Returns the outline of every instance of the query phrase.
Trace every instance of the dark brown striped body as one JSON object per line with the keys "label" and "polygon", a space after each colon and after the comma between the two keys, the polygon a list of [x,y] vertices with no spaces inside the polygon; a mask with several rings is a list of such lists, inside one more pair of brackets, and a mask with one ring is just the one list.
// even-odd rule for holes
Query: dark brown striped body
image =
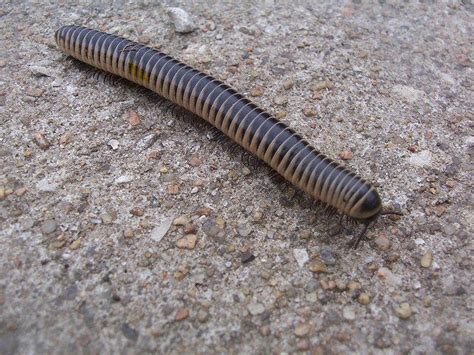
{"label": "dark brown striped body", "polygon": [[378,216],[382,207],[381,201],[377,192],[370,184],[320,153],[299,135],[290,128],[239,94],[227,85],[152,48],[116,36],[77,26],[64,26],[55,33],[56,41],[61,50],[77,59],[98,68],[130,80],[151,90],[208,121],[234,141],[264,161],[295,186],[350,217],[362,221],[370,221]]}

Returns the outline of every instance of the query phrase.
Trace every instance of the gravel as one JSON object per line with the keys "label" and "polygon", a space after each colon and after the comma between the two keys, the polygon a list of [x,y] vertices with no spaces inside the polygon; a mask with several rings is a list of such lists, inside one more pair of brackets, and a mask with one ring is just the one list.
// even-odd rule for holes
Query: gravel
{"label": "gravel", "polygon": [[[473,99],[472,6],[466,1],[432,2],[310,2],[278,3],[141,1],[125,3],[9,2],[0,4],[0,167],[0,353],[298,353],[470,353],[472,348],[472,194]],[[369,228],[366,241],[353,251],[347,245],[362,227],[344,221],[337,236],[332,233],[340,220],[321,211],[302,195],[278,183],[264,170],[240,158],[242,151],[210,138],[214,132],[195,118],[169,107],[136,86],[101,76],[60,53],[54,43],[54,30],[65,24],[85,25],[144,42],[221,79],[281,119],[321,151],[376,184],[386,207],[403,211],[404,216],[383,216]],[[168,8],[179,8],[187,13],[191,25],[185,28],[168,16]]]}

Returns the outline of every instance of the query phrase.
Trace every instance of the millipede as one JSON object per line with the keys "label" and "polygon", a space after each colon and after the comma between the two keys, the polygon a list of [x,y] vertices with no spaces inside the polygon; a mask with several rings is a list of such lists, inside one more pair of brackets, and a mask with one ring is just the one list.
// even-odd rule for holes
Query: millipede
{"label": "millipede", "polygon": [[191,67],[156,49],[118,36],[76,25],[68,25],[58,29],[55,34],[56,43],[61,50],[72,57],[99,69],[126,79],[153,91],[162,97],[202,118],[236,143],[263,161],[292,185],[308,194],[318,201],[355,221],[363,224],[362,231],[352,240],[352,245],[355,249],[364,236],[369,225],[375,222],[381,214],[402,214],[396,211],[383,211],[381,198],[374,186],[354,173],[322,154],[292,129],[262,109],[229,86],[211,76]]}

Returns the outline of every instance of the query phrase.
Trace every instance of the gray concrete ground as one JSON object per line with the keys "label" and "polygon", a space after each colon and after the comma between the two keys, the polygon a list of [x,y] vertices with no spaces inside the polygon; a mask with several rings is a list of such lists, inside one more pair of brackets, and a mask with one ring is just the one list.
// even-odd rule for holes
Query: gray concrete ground
{"label": "gray concrete ground", "polygon": [[[227,353],[430,353],[467,354],[473,349],[472,225],[473,9],[466,1],[354,1],[237,3],[185,2],[127,4],[41,2],[0,4],[0,161],[0,353]],[[81,24],[145,42],[227,82],[305,135],[312,144],[378,185],[385,204],[405,211],[404,218],[383,218],[368,233],[369,241],[353,252],[346,245],[357,230],[350,225],[338,236],[330,236],[339,220],[313,209],[305,198],[273,182],[266,171],[245,164],[237,154],[210,140],[210,128],[200,127],[159,105],[155,97],[125,83],[104,82],[56,49],[53,38],[54,31],[63,24]],[[193,14],[197,29],[187,34],[178,34],[166,14],[166,6],[178,6]]]}

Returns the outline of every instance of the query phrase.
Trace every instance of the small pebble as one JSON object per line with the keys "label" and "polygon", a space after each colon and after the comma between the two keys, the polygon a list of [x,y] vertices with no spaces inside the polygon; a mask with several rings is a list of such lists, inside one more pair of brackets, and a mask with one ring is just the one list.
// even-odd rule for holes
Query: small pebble
{"label": "small pebble", "polygon": [[167,7],[167,13],[175,27],[175,31],[179,33],[189,33],[195,30],[196,26],[193,20],[189,14],[184,10],[180,8],[176,7]]}
{"label": "small pebble", "polygon": [[263,95],[264,93],[264,89],[261,87],[255,87],[251,90],[250,95],[250,96],[255,97],[259,97]]}
{"label": "small pebble", "polygon": [[387,251],[390,247],[391,244],[389,239],[386,237],[382,235],[380,235],[376,237],[374,241],[378,249],[382,250],[383,251]]}
{"label": "small pebble", "polygon": [[185,308],[182,308],[178,309],[175,316],[175,320],[177,321],[181,321],[187,319],[189,316],[189,310]]}
{"label": "small pebble", "polygon": [[352,292],[357,290],[361,288],[361,284],[360,283],[355,281],[351,281],[350,283],[349,281],[348,287],[349,291],[351,291]]}
{"label": "small pebble", "polygon": [[115,179],[115,183],[118,184],[125,184],[134,180],[134,177],[130,175],[121,175]]}
{"label": "small pebble", "polygon": [[336,263],[336,258],[330,246],[323,246],[321,249],[320,253],[320,257],[323,262],[327,265],[335,265]]}
{"label": "small pebble", "polygon": [[310,326],[308,324],[304,323],[300,323],[295,327],[294,334],[298,337],[303,337],[309,334],[310,330]]}
{"label": "small pebble", "polygon": [[285,90],[290,90],[294,85],[294,81],[292,79],[288,79],[284,81],[283,86]]}
{"label": "small pebble", "polygon": [[167,190],[168,194],[175,195],[179,193],[180,189],[179,185],[175,184],[170,184],[172,185],[168,185]]}
{"label": "small pebble", "polygon": [[20,188],[19,188],[15,191],[15,195],[19,197],[23,196],[28,190],[26,187],[22,187]]}
{"label": "small pebble", "polygon": [[255,256],[251,253],[247,251],[245,252],[243,252],[240,257],[243,264],[248,263],[254,260],[255,258]]}
{"label": "small pebble", "polygon": [[297,342],[296,346],[299,351],[305,351],[309,350],[310,346],[310,344],[309,340],[305,339],[302,339]]}
{"label": "small pebble", "polygon": [[166,234],[170,228],[173,220],[172,218],[162,218],[160,222],[160,224],[153,228],[153,229],[150,234],[151,239],[152,239],[156,242],[160,242],[162,239]]}
{"label": "small pebble", "polygon": [[276,118],[280,120],[284,119],[287,115],[287,112],[283,111],[279,110],[281,111],[277,111],[275,115]]}
{"label": "small pebble", "polygon": [[142,151],[147,149],[154,145],[155,143],[158,139],[158,134],[156,133],[152,133],[143,137],[135,144],[135,148],[139,151]]}
{"label": "small pebble", "polygon": [[80,248],[81,244],[81,240],[79,239],[78,239],[74,241],[70,244],[69,249],[72,250],[76,250]]}
{"label": "small pebble", "polygon": [[197,241],[197,236],[194,234],[189,234],[180,239],[176,242],[176,246],[181,249],[185,249],[192,250],[194,249]]}
{"label": "small pebble", "polygon": [[50,146],[51,145],[49,141],[46,138],[43,133],[40,132],[36,132],[34,138],[34,142],[43,150],[47,150]]}
{"label": "small pebble", "polygon": [[139,335],[138,331],[130,327],[130,325],[126,323],[123,323],[121,327],[122,334],[128,339],[132,341],[137,341]]}
{"label": "small pebble", "polygon": [[44,89],[38,88],[31,88],[27,89],[26,93],[28,96],[37,97],[37,98],[42,96],[44,92]]}
{"label": "small pebble", "polygon": [[36,184],[36,188],[40,191],[45,192],[54,192],[57,190],[58,184],[49,182],[47,178],[45,178],[41,180]]}
{"label": "small pebble", "polygon": [[412,314],[412,310],[409,304],[409,303],[404,302],[406,303],[401,303],[399,307],[396,309],[396,313],[400,319],[406,320],[406,319],[410,318]]}
{"label": "small pebble", "polygon": [[117,150],[119,146],[119,141],[116,139],[112,139],[108,141],[107,144],[111,149],[112,147],[112,150]]}
{"label": "small pebble", "polygon": [[197,317],[198,321],[202,323],[204,323],[208,320],[209,316],[209,314],[206,310],[202,309],[201,308],[198,312]]}
{"label": "small pebble", "polygon": [[309,270],[314,273],[325,273],[327,272],[327,268],[325,264],[321,261],[313,261],[315,262],[311,262],[309,266]]}
{"label": "small pebble", "polygon": [[432,251],[427,251],[423,256],[420,261],[420,263],[423,268],[427,268],[431,267],[433,260],[433,255]]}
{"label": "small pebble", "polygon": [[343,317],[347,320],[354,320],[356,317],[356,315],[353,307],[351,306],[345,306],[343,309]]}
{"label": "small pebble", "polygon": [[251,227],[246,224],[240,224],[237,230],[240,236],[245,237],[249,236],[250,235],[252,231]]}
{"label": "small pebble", "polygon": [[128,122],[129,122],[131,126],[138,126],[141,122],[139,115],[134,111],[132,110],[131,109],[128,113]]}
{"label": "small pebble", "polygon": [[264,326],[262,326],[259,331],[260,331],[260,334],[265,337],[270,335],[271,334],[271,330],[270,326],[266,325]]}
{"label": "small pebble", "polygon": [[130,210],[130,214],[134,215],[132,216],[140,217],[144,215],[144,213],[143,209],[137,207],[135,208],[134,208]]}
{"label": "small pebble", "polygon": [[128,239],[133,238],[135,234],[134,230],[131,228],[126,228],[123,233],[124,237]]}
{"label": "small pebble", "polygon": [[309,260],[309,256],[307,250],[303,248],[301,249],[296,248],[296,249],[293,250],[293,254],[296,260],[299,267],[302,268]]}
{"label": "small pebble", "polygon": [[189,218],[185,217],[187,216],[181,215],[183,216],[180,216],[173,221],[173,225],[178,226],[184,226],[189,224],[190,222]]}
{"label": "small pebble", "polygon": [[276,96],[273,101],[277,105],[283,105],[287,104],[288,100],[286,96]]}
{"label": "small pebble", "polygon": [[264,313],[265,309],[264,305],[260,303],[251,303],[247,305],[247,308],[251,315],[258,315]]}
{"label": "small pebble", "polygon": [[113,223],[114,218],[115,217],[110,214],[106,212],[106,213],[101,214],[100,217],[102,221],[102,223],[108,225]]}
{"label": "small pebble", "polygon": [[201,159],[200,159],[197,157],[192,157],[189,162],[191,166],[196,167],[200,166],[202,163]]}
{"label": "small pebble", "polygon": [[314,109],[310,108],[304,108],[303,110],[303,114],[307,117],[314,117],[318,114],[317,113]]}
{"label": "small pebble", "polygon": [[46,234],[50,234],[54,232],[57,228],[57,222],[54,220],[45,220],[41,226],[41,229],[42,233]]}
{"label": "small pebble", "polygon": [[353,157],[353,153],[351,151],[347,150],[346,151],[342,151],[339,155],[339,158],[343,160],[351,160]]}
{"label": "small pebble", "polygon": [[370,296],[366,293],[361,293],[358,298],[358,302],[363,305],[367,305],[370,304],[371,298],[370,300]]}
{"label": "small pebble", "polygon": [[321,91],[325,89],[330,89],[334,88],[334,84],[330,81],[329,80],[325,80],[312,85],[312,90],[315,91]]}

